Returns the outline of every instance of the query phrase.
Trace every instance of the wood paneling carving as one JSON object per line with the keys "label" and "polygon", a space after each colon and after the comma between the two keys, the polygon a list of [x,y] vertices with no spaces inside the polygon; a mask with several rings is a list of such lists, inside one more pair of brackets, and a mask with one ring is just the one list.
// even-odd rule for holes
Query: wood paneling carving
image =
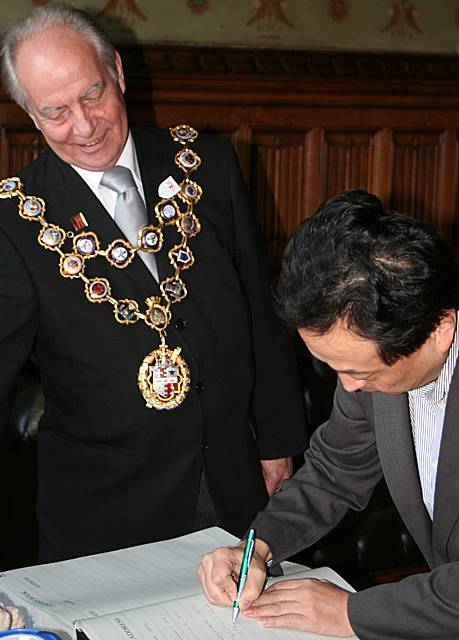
{"label": "wood paneling carving", "polygon": [[307,154],[309,141],[308,133],[304,131],[271,131],[255,130],[253,134],[252,149],[251,185],[259,221],[264,232],[269,251],[276,265],[286,241],[304,217],[305,203]]}
{"label": "wood paneling carving", "polygon": [[[361,187],[376,193],[387,206],[435,224],[445,239],[459,252],[459,215],[457,194],[459,110],[459,67],[454,57],[403,56],[273,51],[156,46],[121,48],[128,84],[127,102],[132,122],[165,126],[184,122],[231,139],[237,151],[273,261],[276,266],[286,241],[302,219],[310,215],[324,199],[346,188]],[[43,144],[27,116],[0,94],[1,171],[4,176],[14,174],[38,154]]]}
{"label": "wood paneling carving", "polygon": [[[394,131],[393,140],[394,150],[392,195],[390,204],[392,208],[402,211],[418,219],[434,223],[445,239],[452,243],[454,227],[454,200],[456,196],[455,190],[449,188],[448,183],[456,183],[455,154],[449,154],[447,147],[451,144],[449,135],[446,131],[425,129],[424,131]],[[445,157],[450,156],[452,162],[448,162]]]}
{"label": "wood paneling carving", "polygon": [[323,186],[322,199],[326,199],[332,195],[349,188],[361,188],[367,190],[371,189],[374,161],[374,131],[326,130],[323,135],[323,158],[322,162],[323,172],[322,182]]}

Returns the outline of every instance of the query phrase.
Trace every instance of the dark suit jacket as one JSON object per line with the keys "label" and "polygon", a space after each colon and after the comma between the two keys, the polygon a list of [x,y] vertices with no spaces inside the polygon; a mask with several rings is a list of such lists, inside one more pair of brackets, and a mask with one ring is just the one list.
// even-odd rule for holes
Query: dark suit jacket
{"label": "dark suit jacket", "polygon": [[[127,327],[115,321],[110,303],[92,304],[85,298],[83,281],[59,276],[59,256],[37,244],[38,223],[19,218],[16,199],[0,202],[0,352],[2,357],[0,393],[3,423],[9,410],[11,396],[19,371],[33,349],[38,357],[46,403],[38,437],[38,513],[40,532],[40,559],[50,561],[179,535],[191,530],[202,466],[222,525],[238,535],[267,500],[259,460],[299,453],[305,448],[305,429],[301,396],[291,350],[273,312],[269,289],[271,276],[234,152],[229,142],[202,135],[194,145],[204,163],[193,176],[205,193],[197,208],[203,231],[189,242],[197,262],[183,273],[189,297],[172,307],[173,317],[167,340],[171,347],[180,346],[191,370],[191,389],[185,402],[174,411],[148,409],[137,387],[137,371],[144,357],[159,345],[156,333],[141,322]],[[81,210],[105,247],[122,233],[78,174],[49,150],[21,173],[25,192],[45,198],[47,220],[71,231],[70,218]],[[159,184],[171,174],[178,182],[184,177],[173,161],[179,147],[164,130],[133,131],[151,222]],[[86,275],[108,277],[114,298],[135,298],[143,310],[146,297],[159,294],[159,287],[138,256],[126,270],[118,270],[99,258],[87,262]],[[166,246],[157,262],[161,278],[171,274],[166,251],[179,240],[176,231],[168,226]]]}
{"label": "dark suit jacket", "polygon": [[339,382],[330,420],[315,432],[303,466],[291,481],[284,483],[284,490],[275,496],[254,523],[259,536],[270,544],[276,562],[314,543],[339,522],[348,509],[362,509],[366,505],[374,487],[383,474],[401,517],[433,570],[429,573],[413,575],[396,583],[373,587],[349,596],[349,613],[351,625],[361,640],[381,640],[416,639],[434,640],[459,639],[459,367],[456,366],[448,396],[437,475],[433,523],[424,507],[411,431],[407,395],[357,392],[346,393]]}

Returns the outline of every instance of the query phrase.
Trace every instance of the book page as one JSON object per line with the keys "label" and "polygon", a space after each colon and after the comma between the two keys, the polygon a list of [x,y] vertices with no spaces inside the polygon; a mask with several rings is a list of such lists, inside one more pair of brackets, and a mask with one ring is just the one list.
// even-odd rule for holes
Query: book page
{"label": "book page", "polygon": [[[116,638],[127,640],[274,640],[331,640],[331,638],[298,630],[278,629],[267,629],[262,627],[255,621],[240,615],[235,625],[232,621],[232,608],[215,607],[208,602],[203,594],[107,615],[81,622],[77,626],[82,629],[90,640],[109,640]],[[270,579],[267,584],[287,579],[312,578],[327,580],[345,588],[352,589],[341,577],[329,568],[309,570],[292,563],[286,563],[287,575],[283,577]]]}

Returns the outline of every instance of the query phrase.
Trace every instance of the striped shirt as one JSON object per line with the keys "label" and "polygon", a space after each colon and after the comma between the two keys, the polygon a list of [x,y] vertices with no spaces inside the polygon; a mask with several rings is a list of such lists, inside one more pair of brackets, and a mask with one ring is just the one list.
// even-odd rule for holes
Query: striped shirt
{"label": "striped shirt", "polygon": [[450,384],[456,363],[459,345],[458,332],[457,329],[447,358],[437,379],[420,388],[408,391],[411,425],[424,504],[431,518],[433,520],[435,487],[440,446],[447,398]]}

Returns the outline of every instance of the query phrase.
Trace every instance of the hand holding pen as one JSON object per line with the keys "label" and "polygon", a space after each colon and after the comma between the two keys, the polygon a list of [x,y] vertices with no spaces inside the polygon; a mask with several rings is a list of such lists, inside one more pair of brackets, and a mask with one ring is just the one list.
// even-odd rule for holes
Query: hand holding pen
{"label": "hand holding pen", "polygon": [[[235,609],[239,609],[242,588],[246,589],[242,597],[249,604],[257,599],[263,591],[266,580],[267,562],[272,557],[270,549],[265,541],[255,536],[255,531],[248,534],[247,541],[243,541],[235,547],[220,547],[204,555],[198,568],[198,572],[204,593],[210,603],[217,606],[224,606],[233,608],[233,614]],[[245,551],[247,555],[245,577],[243,578],[242,565],[244,564],[241,559]],[[247,580],[247,575],[249,568],[249,554],[253,556],[250,566],[250,575]],[[247,545],[249,537],[253,539],[253,547]],[[234,575],[239,575],[239,579],[235,585]],[[239,614],[234,614],[235,619]]]}
{"label": "hand holding pen", "polygon": [[237,619],[240,611],[239,604],[240,597],[244,588],[255,546],[256,533],[254,528],[250,529],[247,537],[244,551],[241,566],[237,587],[237,597],[233,604],[233,624]]}

